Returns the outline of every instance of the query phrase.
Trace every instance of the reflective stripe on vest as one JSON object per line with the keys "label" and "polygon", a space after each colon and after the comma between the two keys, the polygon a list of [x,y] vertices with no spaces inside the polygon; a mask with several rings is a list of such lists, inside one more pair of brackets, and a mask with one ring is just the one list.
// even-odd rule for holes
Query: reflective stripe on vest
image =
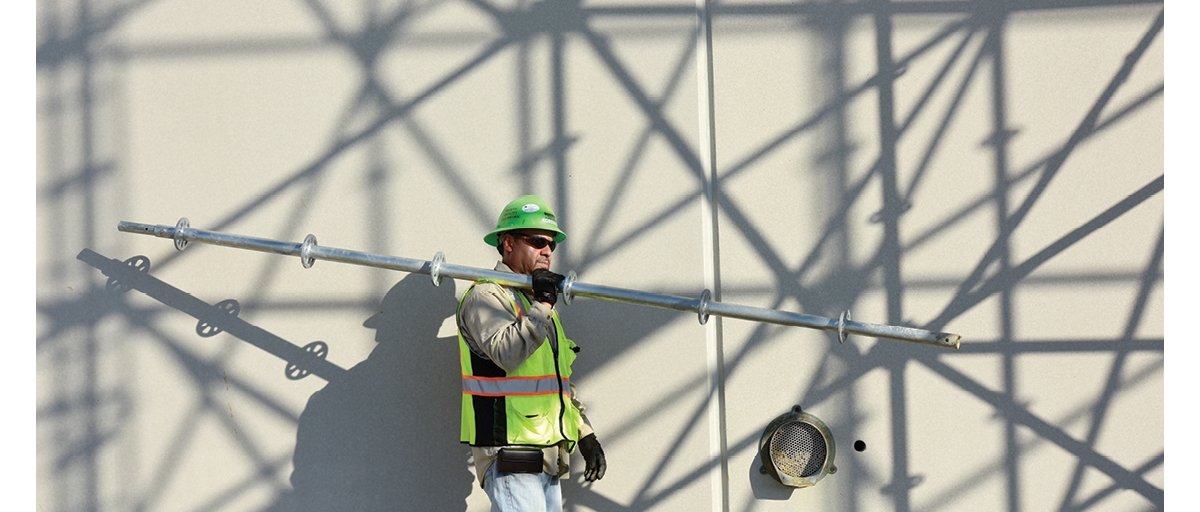
{"label": "reflective stripe on vest", "polygon": [[502,377],[482,377],[463,375],[463,394],[486,396],[528,396],[552,394],[557,394],[561,390],[569,397],[571,396],[568,378],[557,379],[555,375],[537,376]]}

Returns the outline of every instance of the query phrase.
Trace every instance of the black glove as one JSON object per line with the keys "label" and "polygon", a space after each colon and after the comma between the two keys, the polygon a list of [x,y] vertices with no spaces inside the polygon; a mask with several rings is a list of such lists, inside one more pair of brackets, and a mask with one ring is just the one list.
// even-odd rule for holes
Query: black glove
{"label": "black glove", "polygon": [[564,276],[542,268],[537,268],[532,271],[531,275],[535,300],[553,305],[556,303],[558,294],[558,285],[566,278]]}
{"label": "black glove", "polygon": [[603,477],[606,471],[606,462],[603,450],[594,433],[585,437],[578,442],[579,449],[585,461],[586,465],[584,476],[587,481],[592,482],[599,480]]}

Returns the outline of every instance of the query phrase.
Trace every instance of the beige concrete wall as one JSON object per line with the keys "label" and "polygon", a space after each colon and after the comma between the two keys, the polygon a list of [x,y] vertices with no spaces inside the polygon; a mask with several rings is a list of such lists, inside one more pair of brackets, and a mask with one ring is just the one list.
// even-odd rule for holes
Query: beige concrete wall
{"label": "beige concrete wall", "polygon": [[[830,3],[726,2],[711,7],[711,55],[693,2],[591,2],[61,1],[38,1],[37,248],[37,503],[41,510],[488,510],[457,431],[454,331],[445,324],[467,283],[430,284],[427,276],[320,261],[306,270],[296,258],[194,244],[179,253],[170,241],[116,231],[120,221],[173,225],[183,216],[196,228],[294,242],[314,233],[320,245],[428,260],[440,250],[451,263],[491,268],[497,257],[481,240],[506,202],[526,192],[547,197],[571,238],[554,254],[556,271],[575,270],[584,282],[693,297],[717,278],[704,258],[716,239],[721,300],[832,318],[849,308],[854,320],[953,331],[964,336],[960,351],[854,335],[842,345],[833,333],[735,320],[699,324],[695,315],[586,299],[560,306],[568,334],[582,346],[576,378],[610,462],[607,476],[596,484],[563,483],[568,510],[1142,510],[1163,505],[1163,74],[1162,4],[1050,9],[1033,1],[1017,12],[973,12],[955,2]],[[807,490],[784,487],[759,471],[757,445],[765,425],[796,405],[826,421],[835,439],[838,471]],[[302,377],[289,363],[319,340],[329,363]],[[716,172],[716,226],[705,223],[704,179]],[[136,257],[149,274],[131,278],[121,263]]]}

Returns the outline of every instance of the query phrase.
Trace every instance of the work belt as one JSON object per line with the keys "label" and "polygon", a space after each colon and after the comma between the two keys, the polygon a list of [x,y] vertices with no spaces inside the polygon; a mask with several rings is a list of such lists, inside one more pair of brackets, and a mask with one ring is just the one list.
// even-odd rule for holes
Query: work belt
{"label": "work belt", "polygon": [[498,451],[495,462],[497,472],[502,473],[538,473],[542,472],[543,466],[543,453],[541,449],[531,448],[503,448]]}

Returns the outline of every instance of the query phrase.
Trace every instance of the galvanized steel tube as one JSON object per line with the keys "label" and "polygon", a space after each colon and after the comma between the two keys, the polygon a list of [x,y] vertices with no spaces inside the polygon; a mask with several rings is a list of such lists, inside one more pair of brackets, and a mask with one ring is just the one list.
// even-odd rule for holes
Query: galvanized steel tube
{"label": "galvanized steel tube", "polygon": [[[445,263],[440,253],[431,261],[380,255],[316,245],[316,238],[310,235],[300,244],[193,229],[184,218],[175,226],[141,224],[122,221],[118,225],[119,231],[172,239],[180,249],[193,242],[300,257],[305,267],[311,266],[313,260],[326,260],[430,275],[436,283],[443,277],[465,280],[490,279],[505,285],[527,289],[533,287],[530,276]],[[839,320],[796,313],[708,300],[708,292],[696,298],[682,297],[576,282],[572,272],[563,284],[564,299],[569,302],[574,295],[674,310],[697,312],[702,323],[711,315],[783,325],[811,328],[839,333],[841,339],[847,333],[919,343],[958,349],[961,335],[908,327],[875,324],[851,321],[846,314]]]}

